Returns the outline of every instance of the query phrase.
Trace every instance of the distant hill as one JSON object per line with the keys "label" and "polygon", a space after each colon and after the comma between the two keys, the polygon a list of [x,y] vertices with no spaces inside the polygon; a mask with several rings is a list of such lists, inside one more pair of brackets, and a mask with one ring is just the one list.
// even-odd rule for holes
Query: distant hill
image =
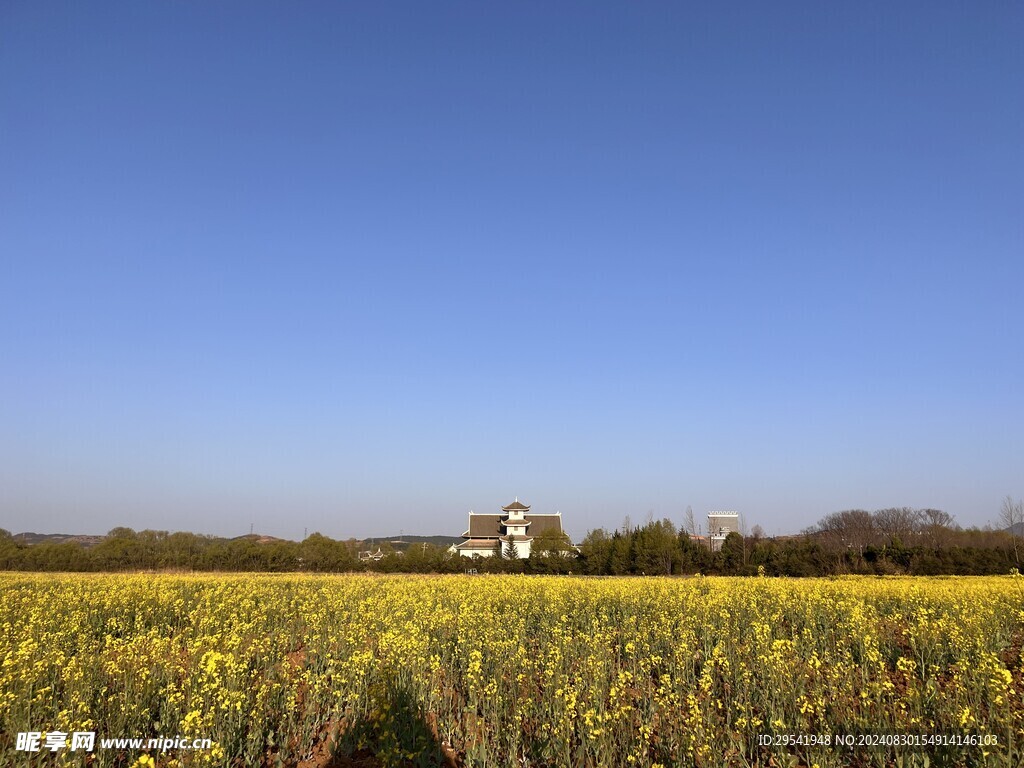
{"label": "distant hill", "polygon": [[250,540],[260,544],[265,544],[288,541],[287,540],[267,535],[257,534],[253,533],[231,538],[228,540],[235,541]]}
{"label": "distant hill", "polygon": [[461,541],[461,537],[435,535],[429,536],[400,535],[385,537],[364,539],[362,543],[369,548],[370,544],[375,547],[387,543],[397,550],[403,550],[412,545],[427,544],[445,548]]}
{"label": "distant hill", "polygon": [[103,541],[107,537],[103,535],[42,534],[31,532],[25,532],[13,535],[13,539],[20,544],[31,545],[46,543],[54,544],[69,543],[76,543],[86,547],[93,546]]}
{"label": "distant hill", "polygon": [[[397,550],[407,549],[411,545],[424,543],[444,547],[460,542],[462,537],[437,535],[427,536],[405,535],[374,537],[355,541],[361,546],[368,548],[371,544],[375,547],[386,544]],[[55,534],[42,534],[31,532],[13,534],[13,539],[20,544],[26,545],[76,543],[86,547],[94,546],[106,540],[107,535]],[[204,539],[219,541],[241,541],[248,540],[260,544],[268,544],[291,541],[272,536],[254,533],[235,537],[225,537],[203,536]]]}

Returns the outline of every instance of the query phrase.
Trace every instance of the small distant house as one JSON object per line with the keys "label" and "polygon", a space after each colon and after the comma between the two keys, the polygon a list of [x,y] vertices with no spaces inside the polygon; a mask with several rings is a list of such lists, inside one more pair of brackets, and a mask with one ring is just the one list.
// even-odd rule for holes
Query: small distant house
{"label": "small distant house", "polygon": [[379,546],[376,551],[360,551],[358,554],[358,560],[365,562],[379,562],[387,556],[390,555],[401,556],[405,553],[399,551],[391,552],[383,552]]}
{"label": "small distant house", "polygon": [[462,534],[463,542],[452,546],[452,550],[466,557],[477,555],[487,557],[503,551],[511,544],[519,558],[529,557],[534,539],[541,534],[563,535],[561,513],[547,514],[531,513],[530,506],[522,503],[516,498],[512,503],[502,508],[501,514],[477,514],[470,511],[468,529]]}

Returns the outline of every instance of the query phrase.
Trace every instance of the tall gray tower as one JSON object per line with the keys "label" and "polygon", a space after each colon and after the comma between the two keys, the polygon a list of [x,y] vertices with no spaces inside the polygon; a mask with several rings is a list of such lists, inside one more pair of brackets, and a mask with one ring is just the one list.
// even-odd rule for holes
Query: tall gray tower
{"label": "tall gray tower", "polygon": [[713,552],[721,551],[723,542],[730,532],[739,532],[739,513],[734,511],[713,511],[708,513],[708,528],[710,545]]}

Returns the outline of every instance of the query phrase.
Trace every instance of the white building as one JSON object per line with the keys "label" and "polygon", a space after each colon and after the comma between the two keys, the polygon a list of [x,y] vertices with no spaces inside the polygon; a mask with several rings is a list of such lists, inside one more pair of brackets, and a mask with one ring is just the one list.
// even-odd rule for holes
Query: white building
{"label": "white building", "polygon": [[469,513],[469,524],[461,543],[453,546],[453,550],[468,558],[476,555],[487,557],[503,551],[511,543],[520,559],[529,557],[533,541],[539,534],[551,534],[562,535],[561,513],[547,514],[530,513],[530,505],[524,505],[516,498],[514,502],[502,508],[502,514],[483,514]]}
{"label": "white building", "polygon": [[713,552],[720,551],[725,540],[730,532],[739,532],[739,513],[734,511],[713,511],[708,513],[708,528],[710,545]]}

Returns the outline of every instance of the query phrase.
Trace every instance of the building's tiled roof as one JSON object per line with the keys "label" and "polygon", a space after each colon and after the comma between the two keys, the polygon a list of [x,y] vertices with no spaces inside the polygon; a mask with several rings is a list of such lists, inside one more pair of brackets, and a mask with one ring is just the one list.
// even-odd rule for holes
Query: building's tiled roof
{"label": "building's tiled roof", "polygon": [[504,511],[521,510],[529,510],[531,506],[525,505],[518,501],[518,499],[512,503],[502,508]]}
{"label": "building's tiled roof", "polygon": [[493,549],[496,543],[500,540],[496,537],[492,539],[469,539],[454,546],[458,549]]}
{"label": "building's tiled roof", "polygon": [[529,529],[529,533],[531,537],[535,537],[541,534],[551,532],[558,533],[562,533],[562,523],[561,516],[557,514],[532,514],[527,517],[532,523]]}
{"label": "building's tiled roof", "polygon": [[[463,535],[464,538],[481,538],[490,537],[495,538],[505,535],[504,524],[505,515],[496,514],[474,514],[469,517],[470,527]],[[535,536],[541,533],[552,531],[558,533],[562,532],[561,515],[529,514],[524,518],[524,522],[530,522],[530,535]]]}
{"label": "building's tiled roof", "polygon": [[500,522],[503,516],[499,514],[475,514],[470,516],[469,521],[469,530],[463,535],[474,538],[485,537],[496,537],[501,536],[503,532],[500,526]]}

